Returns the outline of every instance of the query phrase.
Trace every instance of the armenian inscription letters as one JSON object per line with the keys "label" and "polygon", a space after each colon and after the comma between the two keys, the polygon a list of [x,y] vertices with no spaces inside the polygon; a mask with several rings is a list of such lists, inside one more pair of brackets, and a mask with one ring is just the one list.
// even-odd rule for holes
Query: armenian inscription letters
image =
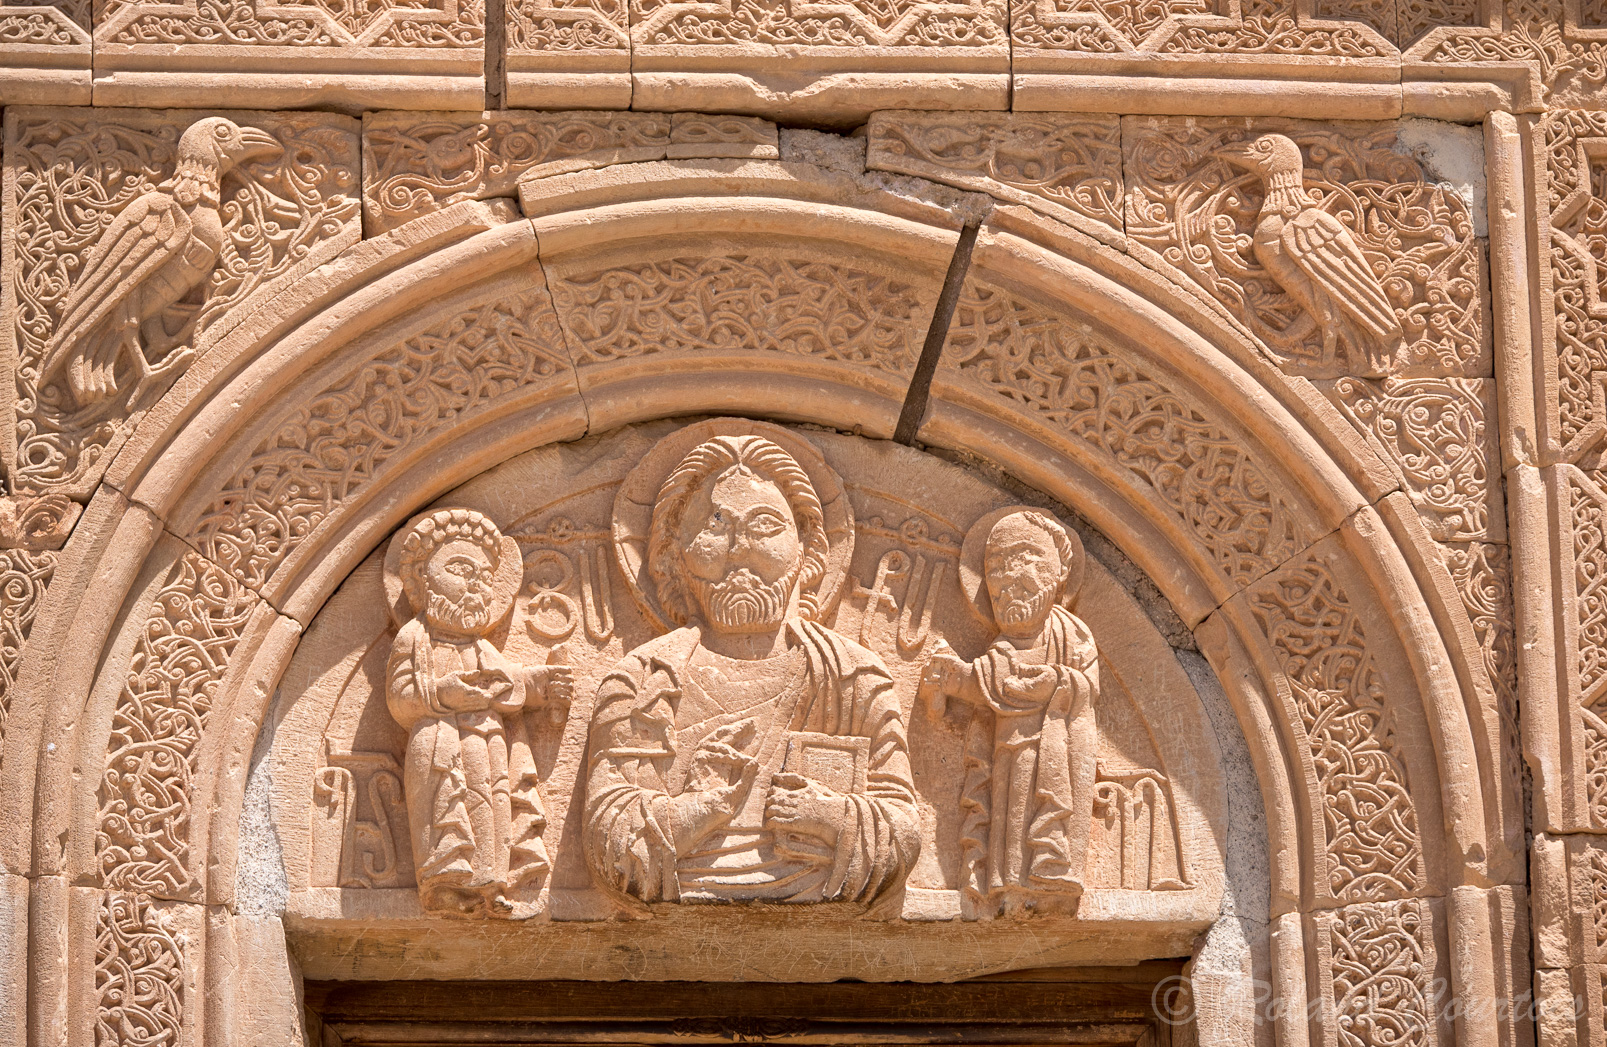
{"label": "armenian inscription letters", "polygon": [[[1199,784],[1169,768],[1153,721],[1170,702],[1199,699],[1128,688],[1138,666],[1104,666],[1097,634],[1074,612],[1088,576],[1106,577],[1066,522],[927,455],[881,443],[735,418],[629,428],[599,439],[579,463],[538,451],[491,471],[400,528],[375,571],[358,572],[331,606],[383,598],[390,617],[333,703],[319,768],[307,778],[313,814],[313,886],[409,891],[429,916],[527,918],[576,908],[596,915],[676,904],[820,904],[848,916],[983,919],[1038,912],[1077,917],[1087,892],[1198,890],[1198,868],[1220,861],[1200,846]],[[1186,692],[1186,677],[1146,672],[1151,688]],[[1106,627],[1131,633],[1137,605]]]}

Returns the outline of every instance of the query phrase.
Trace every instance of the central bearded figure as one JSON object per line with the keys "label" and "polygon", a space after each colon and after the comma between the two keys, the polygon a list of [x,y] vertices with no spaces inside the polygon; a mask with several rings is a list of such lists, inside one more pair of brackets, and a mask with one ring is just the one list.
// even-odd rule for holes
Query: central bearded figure
{"label": "central bearded figure", "polygon": [[646,902],[872,902],[895,897],[919,851],[918,821],[904,725],[888,669],[875,654],[815,621],[815,596],[830,552],[820,502],[805,470],[777,443],[752,435],[715,437],[694,448],[666,478],[654,504],[647,548],[648,569],[665,612],[680,627],[631,651],[602,682],[591,727],[584,837],[589,865],[602,883]]}

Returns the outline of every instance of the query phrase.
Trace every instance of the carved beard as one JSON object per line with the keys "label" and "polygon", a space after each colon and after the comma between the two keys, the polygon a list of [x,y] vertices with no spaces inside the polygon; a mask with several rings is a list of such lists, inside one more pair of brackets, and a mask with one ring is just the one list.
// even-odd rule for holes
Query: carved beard
{"label": "carved beard", "polygon": [[468,593],[459,601],[453,601],[442,593],[429,592],[426,615],[431,625],[467,634],[479,634],[491,625],[491,610],[484,597],[477,593]]}
{"label": "carved beard", "polygon": [[1028,597],[1011,599],[999,609],[999,619],[1003,624],[1012,625],[1025,623],[1031,621],[1041,612],[1052,596],[1050,590],[1041,590]]}
{"label": "carved beard", "polygon": [[713,624],[726,629],[754,629],[777,625],[784,620],[791,591],[799,572],[798,567],[791,570],[769,585],[747,568],[740,568],[719,581],[711,583],[694,577],[692,583],[700,605]]}

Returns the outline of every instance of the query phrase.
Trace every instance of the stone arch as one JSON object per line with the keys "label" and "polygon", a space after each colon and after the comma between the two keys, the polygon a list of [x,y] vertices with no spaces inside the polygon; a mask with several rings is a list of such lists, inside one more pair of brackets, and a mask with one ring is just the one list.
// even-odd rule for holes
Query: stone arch
{"label": "stone arch", "polygon": [[[31,1008],[42,1016],[91,1004],[96,933],[165,935],[151,905],[193,929],[183,984],[218,986],[235,941],[228,923],[235,884],[232,846],[256,733],[300,632],[340,582],[415,509],[517,452],[638,421],[685,413],[748,413],[888,437],[909,391],[963,221],[937,205],[795,165],[659,164],[630,165],[584,186],[555,178],[523,187],[524,219],[500,203],[459,205],[356,249],[223,339],[126,437],[64,553],[55,584],[70,593],[34,626],[36,652],[19,684],[1,772],[11,824],[33,826],[32,837],[7,843],[7,864],[38,876],[35,914],[73,932],[35,941]],[[1287,996],[1340,1006],[1360,975],[1335,958],[1344,935],[1394,937],[1470,991],[1493,955],[1487,889],[1517,860],[1490,687],[1463,640],[1471,628],[1406,496],[1328,402],[1279,372],[1241,333],[1134,259],[1014,207],[987,216],[923,412],[922,443],[975,454],[1083,513],[1151,576],[1195,633],[1228,692],[1254,761],[1270,834],[1274,979]],[[109,759],[136,740],[117,734],[119,715],[138,717],[141,674],[157,668],[189,698],[187,733],[163,754],[184,830],[158,810],[165,846],[103,878],[109,819],[127,817],[102,778]],[[706,299],[767,284],[772,293],[730,308],[726,328],[704,317],[664,339],[675,293],[702,280]],[[1324,773],[1348,761],[1394,810],[1387,832],[1352,809]],[[333,432],[319,405],[374,402],[424,414],[366,418],[363,431]],[[791,293],[803,318],[795,337],[766,340],[762,307]],[[1365,651],[1335,665],[1314,656],[1365,636]],[[1301,1021],[1285,1018],[1279,1042],[1302,1043]],[[190,624],[167,638],[151,625],[176,615]],[[384,455],[347,455],[346,437]]]}

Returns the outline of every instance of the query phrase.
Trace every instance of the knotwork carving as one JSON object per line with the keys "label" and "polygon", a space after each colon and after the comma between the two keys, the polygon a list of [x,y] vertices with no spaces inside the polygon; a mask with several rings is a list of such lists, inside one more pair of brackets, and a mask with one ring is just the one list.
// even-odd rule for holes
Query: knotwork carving
{"label": "knotwork carving", "polygon": [[628,7],[626,0],[516,0],[507,7],[507,48],[510,53],[523,52],[549,54],[591,55],[600,52],[629,52]]}
{"label": "knotwork carving", "polygon": [[144,45],[203,44],[253,47],[394,48],[424,49],[476,47],[484,41],[484,8],[473,0],[429,0],[423,3],[386,2],[357,4],[338,0],[324,0],[288,7],[255,0],[232,0],[225,4],[201,0],[180,0],[176,3],[154,5],[144,0],[95,0],[96,44]]}
{"label": "knotwork carving", "polygon": [[1119,119],[1115,117],[1020,113],[900,113],[873,115],[868,128],[868,167],[924,177],[1025,202],[1060,217],[1081,216],[1117,231],[1121,231],[1122,169]]}
{"label": "knotwork carving", "polygon": [[1602,266],[1607,262],[1607,168],[1607,113],[1569,112],[1548,113],[1541,125],[1549,193],[1550,213],[1548,226],[1557,376],[1557,432],[1565,460],[1577,460],[1580,456],[1601,449],[1607,436],[1607,408],[1603,408],[1607,375],[1607,314],[1603,310]]}
{"label": "knotwork carving", "polygon": [[631,36],[637,47],[747,44],[942,48],[996,46],[1005,44],[1006,5],[996,0],[890,0],[884,3],[859,2],[822,7],[783,0],[726,0],[718,5],[687,0],[631,0]]}
{"label": "knotwork carving", "polygon": [[1319,0],[1315,7],[1318,17],[1325,19],[1358,21],[1368,26],[1402,50],[1406,50],[1435,28],[1457,26],[1478,26],[1481,22],[1478,0]]}
{"label": "knotwork carving", "polygon": [[717,350],[764,350],[869,366],[898,375],[914,367],[932,304],[926,292],[897,277],[822,260],[740,253],[713,257],[686,257],[624,265],[595,272],[553,278],[552,287],[558,310],[575,346],[578,367],[649,354]]}
{"label": "knotwork carving", "polygon": [[188,550],[174,563],[150,607],[114,711],[106,761],[99,791],[100,808],[96,838],[97,862],[105,886],[179,899],[192,898],[198,885],[190,866],[190,784],[195,772],[196,749],[204,733],[215,693],[255,604],[255,597],[222,569]]}
{"label": "knotwork carving", "polygon": [[1441,545],[1441,553],[1470,620],[1483,664],[1494,689],[1502,724],[1502,780],[1509,784],[1523,782],[1517,703],[1518,687],[1510,557],[1506,545],[1471,542]]}
{"label": "knotwork carving", "polygon": [[1088,442],[1140,477],[1193,531],[1226,576],[1242,586],[1293,554],[1306,537],[1297,512],[1276,496],[1265,472],[1243,451],[1243,441],[1128,360],[1096,342],[1092,336],[999,289],[973,279],[962,296],[942,364],[1045,416],[1055,426]]}
{"label": "knotwork carving", "polygon": [[1410,895],[1424,885],[1422,848],[1406,773],[1383,702],[1384,692],[1359,618],[1323,558],[1309,555],[1284,566],[1250,590],[1250,606],[1265,631],[1287,677],[1308,739],[1317,794],[1321,797],[1326,831],[1327,891],[1341,903]]}
{"label": "knotwork carving", "polygon": [[1011,36],[1018,52],[1055,51],[1116,55],[1157,54],[1286,56],[1308,58],[1380,58],[1394,54],[1388,42],[1357,23],[1301,16],[1287,0],[1250,0],[1230,6],[1210,0],[1164,0],[1158,3],[1137,3],[1132,0],[1038,0],[1016,9]]}
{"label": "knotwork carving", "polygon": [[382,113],[370,117],[364,131],[364,221],[370,236],[391,229],[411,219],[462,200],[514,195],[516,182],[527,174],[555,173],[609,164],[664,158],[670,139],[671,116],[651,113],[511,112],[486,121],[443,114]]}
{"label": "knotwork carving", "polygon": [[216,116],[193,121],[181,135],[166,114],[87,115],[87,110],[19,111],[7,120],[7,212],[13,228],[6,241],[17,346],[15,446],[10,474],[15,491],[84,493],[128,415],[149,404],[194,357],[249,315],[244,303],[257,292],[267,296],[305,273],[356,237],[356,139],[336,117],[255,115],[247,127]]}
{"label": "knotwork carving", "polygon": [[1485,421],[1494,416],[1493,383],[1488,380],[1459,378],[1387,379],[1380,383],[1344,377],[1334,384],[1334,397],[1353,425],[1374,438],[1404,479],[1406,490],[1432,537],[1440,541],[1460,541],[1505,536],[1499,509],[1492,513],[1489,475],[1496,451]]}
{"label": "knotwork carving", "polygon": [[1371,376],[1422,370],[1476,374],[1487,365],[1486,322],[1480,296],[1483,263],[1467,204],[1448,187],[1427,182],[1418,162],[1394,150],[1396,131],[1390,127],[1352,135],[1289,121],[1265,121],[1255,133],[1238,121],[1129,120],[1124,135],[1128,189],[1127,234],[1161,266],[1196,284],[1255,335],[1285,370],[1314,377]]}
{"label": "knotwork carving", "polygon": [[543,289],[538,288],[460,311],[381,353],[344,380],[319,394],[256,448],[201,517],[193,533],[199,548],[249,586],[259,587],[308,534],[392,459],[432,433],[451,425],[528,385],[556,377],[567,367],[561,335]]}
{"label": "knotwork carving", "polygon": [[95,1022],[95,1047],[141,1044],[175,1047],[179,1043],[184,1020],[184,950],[179,937],[172,929],[169,915],[145,897],[106,893],[98,910],[95,970],[95,985],[98,1001]]}
{"label": "knotwork carving", "polygon": [[1433,973],[1432,935],[1424,902],[1406,899],[1395,903],[1350,906],[1321,918],[1326,927],[1332,967],[1333,1017],[1330,1027],[1337,1032],[1339,1047],[1421,1047],[1435,1042],[1430,985]]}
{"label": "knotwork carving", "polygon": [[1562,470],[1571,520],[1573,611],[1577,624],[1577,667],[1579,707],[1583,730],[1583,770],[1589,818],[1595,826],[1607,826],[1607,536],[1607,524],[1607,494],[1583,472],[1569,468]]}
{"label": "knotwork carving", "polygon": [[0,743],[4,740],[10,697],[25,644],[40,605],[44,598],[56,566],[56,553],[18,549],[0,549]]}

